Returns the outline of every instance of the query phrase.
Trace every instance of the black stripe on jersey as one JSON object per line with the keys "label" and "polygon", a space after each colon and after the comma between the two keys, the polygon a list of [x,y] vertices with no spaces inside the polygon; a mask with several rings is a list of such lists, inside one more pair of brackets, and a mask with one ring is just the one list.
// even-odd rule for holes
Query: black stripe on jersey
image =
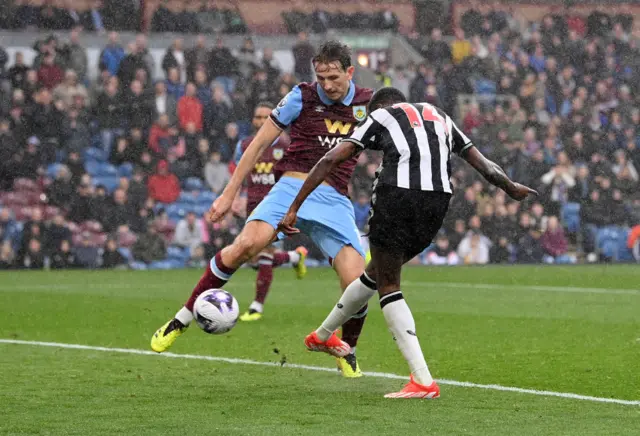
{"label": "black stripe on jersey", "polygon": [[382,166],[382,170],[379,179],[380,183],[392,186],[397,186],[398,182],[397,178],[398,164],[400,158],[400,154],[394,143],[394,142],[390,133],[387,129],[383,127],[379,138],[375,141],[379,146],[378,150],[384,150]]}
{"label": "black stripe on jersey", "polygon": [[421,157],[420,150],[414,128],[411,124],[405,111],[399,108],[394,108],[389,110],[389,111],[398,123],[401,130],[403,132],[410,151],[409,162],[409,188],[420,190],[421,188],[421,176],[420,165]]}
{"label": "black stripe on jersey", "polygon": [[434,191],[444,191],[444,187],[442,181],[441,166],[440,144],[438,135],[435,129],[435,121],[424,121],[424,127],[427,136],[431,157],[431,175]]}

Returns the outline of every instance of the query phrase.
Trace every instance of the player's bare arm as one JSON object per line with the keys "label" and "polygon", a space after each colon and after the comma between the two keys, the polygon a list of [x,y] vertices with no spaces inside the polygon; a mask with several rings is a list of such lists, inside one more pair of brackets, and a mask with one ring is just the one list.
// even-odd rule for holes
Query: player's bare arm
{"label": "player's bare arm", "polygon": [[361,151],[362,149],[353,142],[348,140],[344,140],[339,144],[328,152],[325,155],[312,169],[309,173],[305,181],[296,197],[292,203],[287,213],[278,226],[278,230],[287,235],[292,235],[300,232],[295,227],[298,211],[306,199],[326,178],[334,169],[342,163],[348,160]]}
{"label": "player's bare arm", "polygon": [[271,121],[267,121],[259,130],[247,149],[243,154],[241,159],[228,184],[222,193],[213,203],[206,216],[207,220],[211,222],[217,222],[223,218],[229,210],[234,200],[244,181],[266,148],[272,144],[283,131]]}
{"label": "player's bare arm", "polygon": [[490,183],[506,192],[513,200],[521,201],[530,195],[538,195],[538,192],[526,186],[512,181],[506,174],[501,167],[494,162],[488,159],[475,147],[473,146],[466,150],[462,157]]}

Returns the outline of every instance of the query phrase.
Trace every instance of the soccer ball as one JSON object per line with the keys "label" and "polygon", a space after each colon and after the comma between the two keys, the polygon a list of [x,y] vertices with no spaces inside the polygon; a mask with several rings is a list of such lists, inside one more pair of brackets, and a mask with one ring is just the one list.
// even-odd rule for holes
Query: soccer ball
{"label": "soccer ball", "polygon": [[228,292],[221,289],[210,289],[199,295],[195,302],[193,309],[193,315],[199,327],[208,334],[222,334],[231,330],[235,325],[238,319],[239,313],[239,306],[237,300]]}

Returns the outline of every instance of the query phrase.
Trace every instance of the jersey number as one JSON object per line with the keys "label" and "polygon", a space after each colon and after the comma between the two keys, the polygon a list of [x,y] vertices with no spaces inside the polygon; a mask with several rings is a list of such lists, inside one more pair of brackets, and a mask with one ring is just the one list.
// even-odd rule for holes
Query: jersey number
{"label": "jersey number", "polygon": [[431,121],[441,123],[446,133],[446,122],[438,112],[432,107],[428,105],[424,104],[421,116],[415,106],[407,103],[394,104],[393,107],[402,109],[404,111],[408,118],[412,127],[416,128],[424,126],[422,121]]}

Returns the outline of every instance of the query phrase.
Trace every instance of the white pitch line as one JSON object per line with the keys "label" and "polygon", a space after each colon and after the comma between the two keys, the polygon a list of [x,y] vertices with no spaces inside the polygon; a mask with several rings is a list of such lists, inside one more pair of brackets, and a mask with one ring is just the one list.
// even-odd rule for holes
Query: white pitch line
{"label": "white pitch line", "polygon": [[438,282],[426,282],[404,281],[403,285],[427,288],[435,288],[439,286],[446,288],[474,289],[521,290],[549,292],[574,293],[610,294],[629,295],[640,295],[640,290],[636,289],[628,289],[575,287],[546,286],[538,285],[515,285],[499,284],[477,283]]}
{"label": "white pitch line", "polygon": [[[221,362],[233,364],[239,364],[274,367],[283,367],[321,372],[336,372],[335,368],[322,367],[307,365],[286,363],[282,365],[280,363],[257,361],[245,359],[186,354],[179,354],[168,352],[160,354],[146,350],[93,346],[74,344],[6,339],[0,339],[0,344],[9,344],[84,350],[160,357],[199,360]],[[443,379],[438,379],[438,384],[454,386],[511,392],[549,397],[557,397],[585,401],[635,406],[640,406],[640,400],[627,400],[589,396],[572,393],[539,390],[505,386],[494,384],[482,384]],[[390,379],[407,380],[406,376],[389,373],[371,372],[363,372],[365,376]]]}

